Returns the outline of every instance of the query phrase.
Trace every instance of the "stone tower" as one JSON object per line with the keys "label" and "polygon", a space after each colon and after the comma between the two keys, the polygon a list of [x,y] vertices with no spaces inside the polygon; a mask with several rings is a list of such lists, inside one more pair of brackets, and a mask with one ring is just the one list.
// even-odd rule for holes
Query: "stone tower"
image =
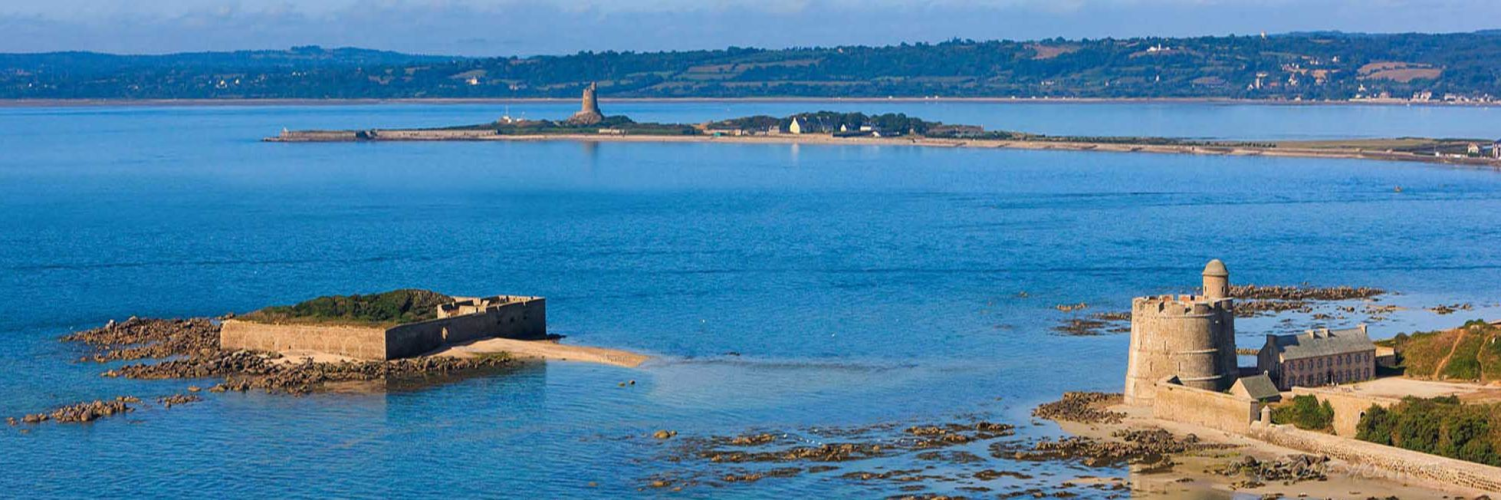
{"label": "stone tower", "polygon": [[570,117],[566,123],[577,125],[592,125],[597,124],[603,121],[604,116],[600,111],[597,101],[597,84],[591,83],[584,89],[582,97],[581,110]]}
{"label": "stone tower", "polygon": [[1234,383],[1238,373],[1235,349],[1234,300],[1228,297],[1228,272],[1222,262],[1214,260],[1207,265],[1202,275],[1205,294],[1201,296],[1194,295],[1139,297],[1133,300],[1132,321],[1128,368],[1124,395],[1127,405],[1150,406],[1155,395],[1154,383],[1169,377],[1176,377],[1184,386],[1213,391],[1224,391]]}
{"label": "stone tower", "polygon": [[1214,259],[1207,264],[1202,274],[1204,297],[1211,299],[1221,299],[1229,297],[1229,288],[1228,271],[1223,262],[1218,259]]}

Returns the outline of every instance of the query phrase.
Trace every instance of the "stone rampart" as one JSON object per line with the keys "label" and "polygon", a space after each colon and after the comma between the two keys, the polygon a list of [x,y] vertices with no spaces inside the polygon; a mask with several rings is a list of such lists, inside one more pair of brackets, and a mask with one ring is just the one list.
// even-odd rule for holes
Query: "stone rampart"
{"label": "stone rampart", "polygon": [[225,320],[220,335],[221,349],[246,349],[277,352],[300,351],[314,351],[372,360],[386,359],[386,330],[378,327],[369,327],[334,325],[278,324],[259,323],[240,320]]}
{"label": "stone rampart", "polygon": [[396,359],[424,354],[445,346],[489,338],[506,338],[528,340],[541,339],[547,337],[545,299],[538,297],[528,297],[492,306],[480,312],[399,325],[391,327],[260,323],[241,320],[226,320],[220,334],[220,348],[261,350],[276,352],[313,351],[370,360]]}
{"label": "stone rampart", "polygon": [[383,129],[374,131],[373,138],[377,140],[447,140],[480,139],[497,135],[496,130],[462,129],[447,130],[443,129],[431,129],[389,130]]}
{"label": "stone rampart", "polygon": [[1336,435],[1344,437],[1354,438],[1357,432],[1357,427],[1360,419],[1372,405],[1378,405],[1382,407],[1389,407],[1401,401],[1395,399],[1374,397],[1342,392],[1338,387],[1330,388],[1309,388],[1294,386],[1291,391],[1295,396],[1302,395],[1312,395],[1321,402],[1329,402],[1331,407],[1334,411],[1334,428]]}
{"label": "stone rampart", "polygon": [[1158,419],[1195,425],[1244,435],[1251,430],[1252,422],[1259,418],[1261,403],[1253,399],[1179,385],[1166,381],[1159,381],[1155,388],[1155,397],[1152,402],[1153,416]]}
{"label": "stone rampart", "polygon": [[408,357],[426,353],[445,345],[459,344],[486,338],[506,338],[528,340],[541,339],[547,337],[545,306],[545,298],[530,298],[525,300],[498,305],[479,313],[461,315],[398,326],[386,331],[385,356],[389,359]]}
{"label": "stone rampart", "polygon": [[278,136],[267,138],[266,141],[283,142],[335,142],[354,141],[362,138],[359,131],[345,130],[303,130],[301,131],[284,131]]}
{"label": "stone rampart", "polygon": [[1301,430],[1285,425],[1255,425],[1249,436],[1272,444],[1313,454],[1325,455],[1347,462],[1353,466],[1363,466],[1380,469],[1394,475],[1396,479],[1412,478],[1444,485],[1451,485],[1494,493],[1501,493],[1501,468],[1489,466],[1331,435]]}

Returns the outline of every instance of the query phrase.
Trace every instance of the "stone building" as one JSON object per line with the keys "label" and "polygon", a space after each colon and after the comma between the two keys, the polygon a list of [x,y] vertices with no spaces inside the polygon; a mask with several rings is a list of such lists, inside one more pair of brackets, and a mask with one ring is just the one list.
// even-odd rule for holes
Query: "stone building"
{"label": "stone building", "polygon": [[604,116],[599,109],[597,99],[597,85],[591,82],[583,91],[581,106],[581,110],[570,117],[565,123],[576,125],[592,125],[600,123],[604,120]]}
{"label": "stone building", "polygon": [[1261,402],[1277,402],[1281,400],[1281,392],[1266,373],[1260,373],[1253,376],[1240,377],[1232,386],[1228,393],[1232,395]]}
{"label": "stone building", "polygon": [[1271,377],[1280,390],[1290,390],[1293,386],[1312,387],[1362,381],[1375,378],[1376,347],[1368,336],[1366,324],[1353,328],[1340,330],[1318,329],[1295,335],[1268,335],[1257,357],[1257,369]]}
{"label": "stone building", "polygon": [[1234,302],[1229,296],[1229,278],[1227,269],[1220,260],[1212,260],[1202,272],[1203,295],[1139,297],[1133,300],[1131,333],[1128,368],[1124,393],[1126,404],[1151,407],[1159,380],[1170,378],[1187,387],[1218,392],[1227,390],[1235,381],[1238,372],[1235,349]]}

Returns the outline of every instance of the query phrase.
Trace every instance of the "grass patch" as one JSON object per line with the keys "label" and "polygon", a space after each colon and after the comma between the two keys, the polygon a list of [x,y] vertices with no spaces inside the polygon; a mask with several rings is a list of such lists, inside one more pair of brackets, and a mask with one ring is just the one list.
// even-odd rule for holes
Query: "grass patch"
{"label": "grass patch", "polygon": [[329,296],[320,297],[289,306],[272,306],[244,315],[244,320],[266,323],[350,324],[355,325],[380,326],[402,324],[437,319],[437,306],[453,301],[451,297],[433,291],[413,289],[404,289],[368,295]]}
{"label": "grass patch", "polygon": [[1447,364],[1443,368],[1441,374],[1444,379],[1467,380],[1480,380],[1482,371],[1478,357],[1481,349],[1486,343],[1488,337],[1482,332],[1471,332],[1459,342]]}
{"label": "grass patch", "polygon": [[[1460,328],[1444,331],[1416,333],[1411,336],[1400,334],[1387,342],[1396,352],[1406,376],[1417,378],[1437,378],[1487,382],[1501,379],[1501,329],[1481,320],[1471,320]],[[1449,362],[1440,367],[1447,356]]]}

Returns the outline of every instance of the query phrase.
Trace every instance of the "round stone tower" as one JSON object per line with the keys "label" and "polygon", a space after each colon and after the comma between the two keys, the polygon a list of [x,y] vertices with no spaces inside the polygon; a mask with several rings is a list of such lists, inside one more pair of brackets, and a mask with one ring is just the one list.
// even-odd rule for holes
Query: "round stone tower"
{"label": "round stone tower", "polygon": [[1206,266],[1203,277],[1205,295],[1139,297],[1133,300],[1131,337],[1124,400],[1131,405],[1150,406],[1155,395],[1155,383],[1174,376],[1184,386],[1213,391],[1224,391],[1233,384],[1237,373],[1234,337],[1234,301],[1228,297],[1228,273],[1223,264],[1217,260]]}
{"label": "round stone tower", "polygon": [[1228,271],[1222,261],[1214,259],[1207,264],[1202,274],[1204,296],[1208,299],[1221,299],[1229,297],[1229,276]]}
{"label": "round stone tower", "polygon": [[597,85],[591,82],[583,91],[581,102],[581,110],[570,117],[565,123],[576,125],[592,125],[600,123],[604,120],[604,116],[601,112],[598,106],[597,95]]}

